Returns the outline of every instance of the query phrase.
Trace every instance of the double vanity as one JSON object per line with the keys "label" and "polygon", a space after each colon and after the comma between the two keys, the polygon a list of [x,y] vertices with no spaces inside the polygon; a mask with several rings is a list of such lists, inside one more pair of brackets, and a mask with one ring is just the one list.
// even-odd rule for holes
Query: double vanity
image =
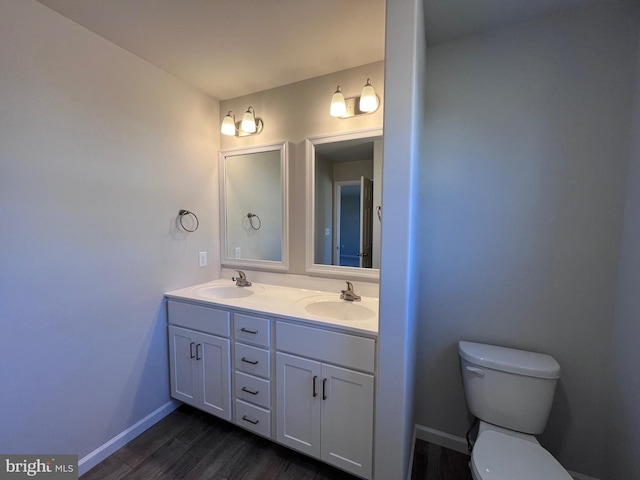
{"label": "double vanity", "polygon": [[374,391],[378,318],[378,302],[377,298],[363,297],[357,301],[342,300],[339,289],[336,293],[266,284],[239,287],[229,279],[211,282],[167,293],[171,396],[255,433],[366,479],[372,478]]}
{"label": "double vanity", "polygon": [[[221,263],[222,268],[256,269],[255,276],[270,280],[250,283],[242,273],[236,281],[219,280],[167,293],[168,309],[171,396],[238,425],[250,431],[366,479],[373,477],[374,388],[377,365],[378,299],[371,297],[380,275],[382,128],[370,129],[306,138],[306,209],[289,210],[289,142],[277,142],[219,152]],[[298,263],[289,268],[289,229],[293,225],[306,227],[306,242],[294,245]],[[364,280],[362,298],[347,285],[328,277]],[[299,276],[302,257],[308,277]],[[307,288],[297,288],[302,280]]]}

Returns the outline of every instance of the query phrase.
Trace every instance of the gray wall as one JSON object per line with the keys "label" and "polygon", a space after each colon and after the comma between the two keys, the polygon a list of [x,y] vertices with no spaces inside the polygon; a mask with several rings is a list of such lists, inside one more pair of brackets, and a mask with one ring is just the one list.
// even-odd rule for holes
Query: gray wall
{"label": "gray wall", "polygon": [[606,463],[607,479],[631,479],[640,478],[640,376],[637,369],[640,361],[640,184],[640,72],[636,78],[636,88],[633,100],[634,112],[634,119],[631,130],[633,136],[628,177],[627,177],[623,235],[617,282],[617,298],[613,340],[611,348],[613,359],[609,390],[612,401],[610,431],[607,439]]}
{"label": "gray wall", "polygon": [[[0,241],[0,453],[74,453],[82,457],[169,401],[166,328],[162,292],[214,278],[219,271],[217,168],[219,114],[217,102],[32,0],[0,1],[0,210],[2,214]],[[176,229],[176,215],[182,207],[198,213],[201,228],[191,235]],[[209,251],[209,268],[198,268],[198,251]]]}
{"label": "gray wall", "polygon": [[[225,176],[227,257],[235,258],[236,248],[240,248],[240,258],[266,260],[279,262],[283,261],[282,254],[283,204],[281,193],[281,151],[279,150],[226,157]],[[258,218],[248,218],[249,213],[255,214]]]}
{"label": "gray wall", "polygon": [[[603,440],[609,399],[607,391],[619,247],[621,236],[636,55],[637,15],[622,7],[603,6],[557,14],[537,22],[507,28],[431,48],[427,55],[424,143],[419,186],[420,256],[419,354],[417,372],[416,423],[463,437],[469,423],[459,372],[456,341],[466,339],[550,353],[561,363],[562,374],[549,424],[540,440],[568,469],[605,479]],[[620,322],[635,310],[625,307],[619,315]],[[631,240],[635,232],[630,225],[627,237]]]}
{"label": "gray wall", "polygon": [[316,163],[315,216],[314,232],[322,232],[322,234],[316,234],[314,241],[314,262],[328,265],[332,265],[332,256],[333,234],[323,235],[327,228],[333,233],[333,173],[332,164],[329,160],[323,161],[323,156],[319,155]]}

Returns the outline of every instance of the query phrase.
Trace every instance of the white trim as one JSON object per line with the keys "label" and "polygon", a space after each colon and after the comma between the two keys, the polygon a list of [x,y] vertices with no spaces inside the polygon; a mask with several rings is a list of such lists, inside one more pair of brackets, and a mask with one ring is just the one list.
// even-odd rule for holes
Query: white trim
{"label": "white trim", "polygon": [[570,471],[567,472],[575,479],[573,480],[599,480],[599,479],[595,477],[591,477],[586,475],[577,473]]}
{"label": "white trim", "polygon": [[[420,439],[436,445],[454,450],[464,454],[469,454],[466,439],[462,437],[455,436],[435,429],[416,424],[414,429],[413,447],[411,457],[411,467],[413,464],[413,450],[415,450],[415,443],[416,439]],[[600,480],[597,478],[569,471],[567,472],[576,480]]]}
{"label": "white trim", "polygon": [[439,446],[443,447],[469,455],[466,439],[437,430],[417,424],[415,426],[415,435],[416,439],[420,439]]}
{"label": "white trim", "polygon": [[366,138],[379,137],[383,135],[383,129],[378,127],[347,132],[309,137],[305,140],[307,189],[306,206],[306,273],[313,274],[330,275],[334,277],[360,279],[366,281],[379,281],[380,269],[353,267],[343,267],[335,265],[324,265],[315,263],[314,231],[315,211],[315,146],[328,143]]}
{"label": "white trim", "polygon": [[[257,268],[276,271],[288,271],[289,265],[289,142],[285,141],[255,146],[253,147],[219,151],[219,194],[221,246],[221,263],[223,267]],[[237,259],[228,256],[226,193],[226,162],[228,157],[268,152],[280,151],[281,198],[282,204],[281,261],[275,261],[256,259]]]}
{"label": "white trim", "polygon": [[142,433],[154,425],[172,412],[180,406],[181,402],[170,400],[134,424],[79,460],[78,465],[78,471],[79,477],[85,473]]}

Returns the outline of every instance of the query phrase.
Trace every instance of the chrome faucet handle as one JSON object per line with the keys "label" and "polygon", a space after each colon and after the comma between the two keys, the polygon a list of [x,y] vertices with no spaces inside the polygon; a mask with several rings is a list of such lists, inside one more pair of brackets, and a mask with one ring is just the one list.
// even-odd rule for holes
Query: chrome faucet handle
{"label": "chrome faucet handle", "polygon": [[245,286],[251,286],[252,284],[251,282],[247,280],[246,275],[243,271],[239,270],[235,270],[237,271],[239,276],[237,277],[232,277],[232,280],[236,282],[236,286],[244,287]]}
{"label": "chrome faucet handle", "polygon": [[354,290],[353,285],[350,281],[346,281],[347,286],[347,290],[341,290],[341,293],[340,298],[349,301],[360,301],[362,297],[356,294],[355,294]]}

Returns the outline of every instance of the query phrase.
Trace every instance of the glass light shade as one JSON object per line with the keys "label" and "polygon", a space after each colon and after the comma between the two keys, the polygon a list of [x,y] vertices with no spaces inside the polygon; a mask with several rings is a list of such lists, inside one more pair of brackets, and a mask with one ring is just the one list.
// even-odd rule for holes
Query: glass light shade
{"label": "glass light shade", "polygon": [[254,133],[257,131],[257,127],[254,113],[253,112],[253,108],[249,106],[249,109],[244,113],[241,125],[242,130],[247,133]]}
{"label": "glass light shade", "polygon": [[360,97],[359,106],[360,111],[368,113],[374,112],[378,107],[378,99],[375,91],[369,79],[363,89]]}
{"label": "glass light shade", "polygon": [[331,102],[330,111],[330,115],[334,117],[342,117],[346,115],[346,107],[344,95],[342,93],[339,86],[338,86],[336,91],[333,95]]}
{"label": "glass light shade", "polygon": [[220,130],[223,135],[231,136],[235,136],[236,130],[235,124],[235,120],[232,115],[231,110],[224,118]]}

